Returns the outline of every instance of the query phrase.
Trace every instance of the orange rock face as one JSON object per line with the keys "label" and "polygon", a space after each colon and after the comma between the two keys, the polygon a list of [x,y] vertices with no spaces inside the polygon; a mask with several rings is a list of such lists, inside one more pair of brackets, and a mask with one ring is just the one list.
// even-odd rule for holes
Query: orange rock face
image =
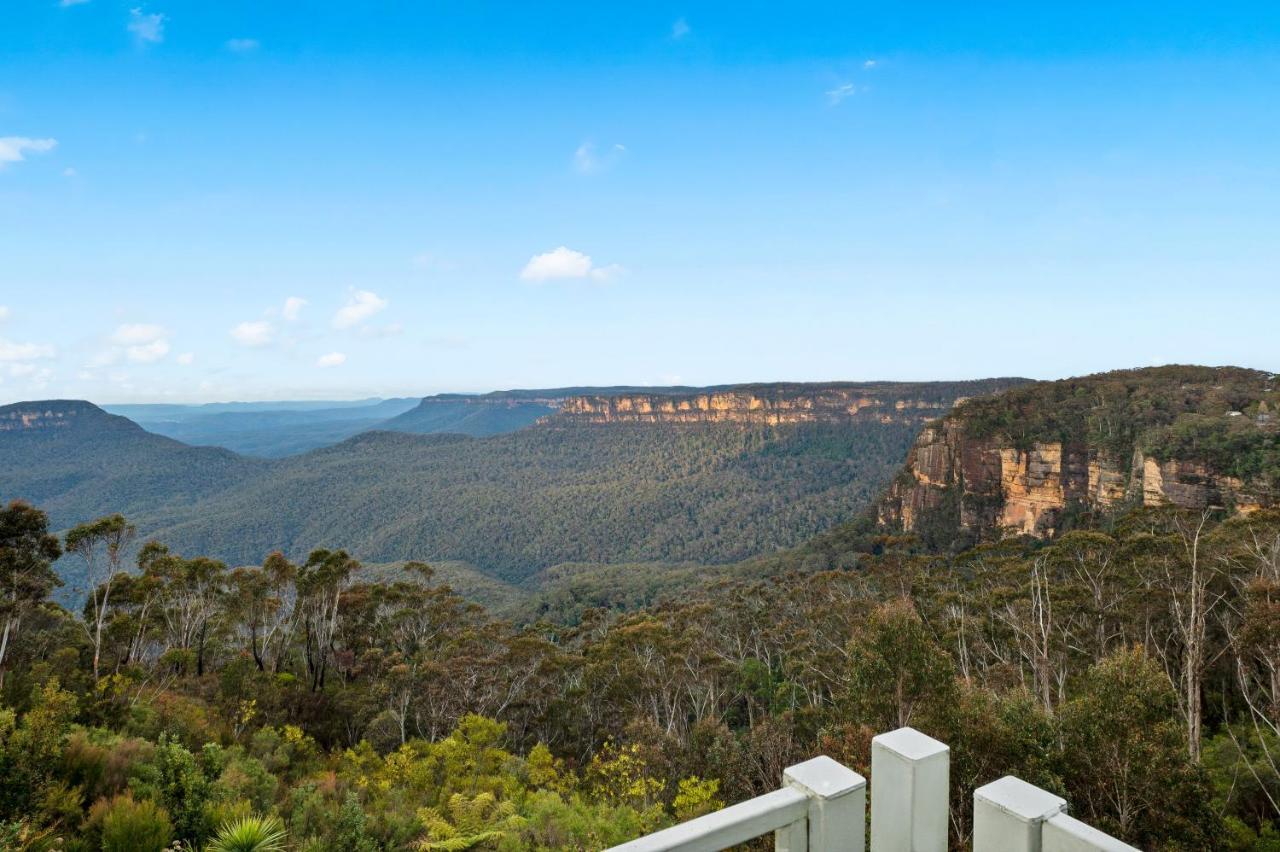
{"label": "orange rock face", "polygon": [[764,395],[738,390],[694,394],[686,396],[659,394],[630,394],[611,396],[579,396],[566,399],[556,417],[562,421],[590,423],[744,423],[774,425],[867,419],[882,422],[923,422],[948,410],[955,401],[903,400],[886,400],[858,391],[825,389],[789,395]]}
{"label": "orange rock face", "polygon": [[1173,459],[1162,463],[1137,453],[1131,465],[1125,467],[1091,447],[1038,442],[1026,451],[994,440],[966,438],[961,420],[955,417],[927,425],[910,452],[906,466],[877,508],[882,525],[907,531],[917,530],[924,513],[946,509],[961,529],[987,533],[1049,537],[1057,531],[1064,511],[1071,505],[1107,510],[1128,502],[1150,506],[1170,504],[1191,509],[1231,505],[1243,513],[1271,504],[1268,498],[1250,493],[1239,479],[1217,473],[1203,464]]}

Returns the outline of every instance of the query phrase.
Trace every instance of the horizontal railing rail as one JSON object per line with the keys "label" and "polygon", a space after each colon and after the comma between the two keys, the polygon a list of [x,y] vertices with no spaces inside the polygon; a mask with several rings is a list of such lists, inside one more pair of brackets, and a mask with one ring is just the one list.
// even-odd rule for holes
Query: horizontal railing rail
{"label": "horizontal railing rail", "polygon": [[673,849],[682,852],[715,852],[780,830],[787,831],[798,823],[807,823],[808,797],[803,791],[792,788],[783,788],[638,839],[614,848],[615,852],[668,852]]}
{"label": "horizontal railing rail", "polygon": [[[785,770],[781,789],[621,845],[609,852],[716,852],[773,832],[776,852],[865,852],[867,779],[827,757],[819,757]],[[873,738],[870,852],[946,852],[948,845],[950,751],[944,744],[908,727]],[[1138,852],[1132,847],[1068,815],[1066,800],[1012,776],[1007,776],[975,790],[973,852]]]}

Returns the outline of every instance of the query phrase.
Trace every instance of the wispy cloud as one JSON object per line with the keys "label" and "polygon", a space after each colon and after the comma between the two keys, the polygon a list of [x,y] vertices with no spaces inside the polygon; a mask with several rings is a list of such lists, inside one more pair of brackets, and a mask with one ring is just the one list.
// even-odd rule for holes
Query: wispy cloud
{"label": "wispy cloud", "polygon": [[850,82],[841,84],[825,92],[830,106],[837,106],[846,99],[857,93],[857,86]]}
{"label": "wispy cloud", "polygon": [[26,342],[18,342],[0,338],[0,362],[21,362],[54,358],[57,353],[55,347],[49,344],[41,344]]}
{"label": "wispy cloud", "polygon": [[50,138],[15,137],[0,137],[0,169],[4,168],[6,164],[24,161],[26,153],[45,153],[56,147],[58,140]]}
{"label": "wispy cloud", "polygon": [[257,39],[249,38],[232,38],[225,43],[226,49],[234,53],[246,53],[255,51],[260,47],[260,43]]}
{"label": "wispy cloud", "polygon": [[877,59],[871,58],[867,58],[863,63],[863,68],[867,70],[873,69],[877,67],[879,63]]}
{"label": "wispy cloud", "polygon": [[6,306],[0,304],[0,322],[3,322],[10,318],[11,314],[11,310]]}
{"label": "wispy cloud", "polygon": [[333,327],[339,329],[347,329],[357,325],[383,310],[388,306],[389,302],[371,291],[361,290],[353,290],[346,304],[336,312],[332,320]]}
{"label": "wispy cloud", "polygon": [[287,321],[294,322],[300,319],[301,313],[304,307],[308,304],[308,300],[295,296],[289,296],[285,301],[281,310],[281,316]]}
{"label": "wispy cloud", "polygon": [[274,338],[274,329],[270,322],[262,320],[260,321],[248,321],[240,323],[230,330],[230,334],[235,341],[241,345],[252,348],[260,348],[270,345]]}
{"label": "wispy cloud", "polygon": [[167,330],[162,326],[151,324],[122,324],[117,327],[111,338],[111,342],[120,346],[147,344],[168,336]]}
{"label": "wispy cloud", "polygon": [[59,6],[64,7],[69,7],[83,4],[89,2],[89,0],[60,0]]}
{"label": "wispy cloud", "polygon": [[126,29],[132,33],[139,44],[159,43],[164,41],[166,16],[160,13],[145,13],[141,7],[135,7],[130,10],[130,19]]}
{"label": "wispy cloud", "polygon": [[135,363],[154,363],[169,353],[171,347],[168,339],[170,335],[168,330],[159,325],[139,323],[141,324],[123,324],[118,326],[109,341],[121,350],[128,360]]}
{"label": "wispy cloud", "polygon": [[690,34],[691,30],[690,26],[684,17],[679,17],[673,24],[671,29],[670,36],[673,40],[682,40]]}
{"label": "wispy cloud", "polygon": [[627,152],[623,144],[614,144],[602,152],[598,151],[594,143],[588,140],[582,143],[575,151],[573,160],[575,170],[584,175],[594,174],[612,166]]}
{"label": "wispy cloud", "polygon": [[190,352],[186,352],[180,354],[175,357],[177,363],[184,366],[188,366],[194,363],[195,357],[194,353]]}
{"label": "wispy cloud", "polygon": [[520,277],[525,280],[538,282],[561,279],[589,279],[599,282],[606,282],[620,276],[625,270],[617,264],[601,267],[595,265],[590,256],[564,246],[560,246],[550,251],[533,256],[521,270]]}
{"label": "wispy cloud", "polygon": [[171,347],[166,339],[159,339],[148,343],[125,347],[125,353],[128,360],[135,363],[152,363],[159,360],[169,353]]}
{"label": "wispy cloud", "polygon": [[316,362],[316,367],[329,368],[340,366],[346,362],[347,357],[344,353],[338,352],[330,352],[319,357]]}

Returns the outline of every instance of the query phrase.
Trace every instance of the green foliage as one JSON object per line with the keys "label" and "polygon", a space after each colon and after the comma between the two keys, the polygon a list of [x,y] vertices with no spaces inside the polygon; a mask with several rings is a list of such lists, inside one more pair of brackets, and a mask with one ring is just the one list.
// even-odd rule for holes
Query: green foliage
{"label": "green foliage", "polygon": [[854,719],[879,731],[918,724],[921,716],[942,711],[949,704],[954,688],[954,666],[949,656],[936,644],[909,600],[904,599],[888,603],[877,609],[850,642],[848,651],[850,668],[847,701]]}
{"label": "green foliage", "polygon": [[151,800],[135,801],[132,796],[125,794],[97,801],[88,813],[86,836],[96,841],[102,852],[161,852],[167,848],[174,836],[174,830],[166,810]]}
{"label": "green foliage", "polygon": [[1087,673],[1080,694],[1064,707],[1062,716],[1063,746],[1067,759],[1067,783],[1079,813],[1096,826],[1141,846],[1149,846],[1172,834],[1191,848],[1208,848],[1216,834],[1206,779],[1185,755],[1186,736],[1175,715],[1175,697],[1165,674],[1138,648],[1118,652],[1094,665]]}
{"label": "green foliage", "polygon": [[723,808],[725,803],[718,797],[720,786],[720,779],[703,779],[696,776],[690,776],[679,781],[677,793],[671,805],[677,820],[686,821]]}
{"label": "green foliage", "polygon": [[206,852],[282,852],[285,848],[286,833],[280,820],[273,816],[263,817],[249,816],[224,823],[213,840],[206,848]]}
{"label": "green foliage", "polygon": [[162,734],[151,762],[139,767],[130,784],[131,788],[146,798],[153,799],[162,805],[173,820],[173,827],[177,837],[185,842],[202,843],[211,833],[206,807],[210,796],[212,779],[222,768],[215,765],[218,748],[213,745],[198,757],[178,742]]}

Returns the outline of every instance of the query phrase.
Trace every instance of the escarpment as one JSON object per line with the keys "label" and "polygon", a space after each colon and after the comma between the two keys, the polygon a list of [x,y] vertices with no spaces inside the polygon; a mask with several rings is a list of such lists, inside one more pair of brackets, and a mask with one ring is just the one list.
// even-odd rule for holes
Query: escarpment
{"label": "escarpment", "polygon": [[746,424],[775,425],[814,423],[866,422],[922,424],[949,411],[960,399],[1004,390],[1025,380],[1000,379],[975,382],[899,384],[890,383],[735,386],[686,392],[661,391],[568,396],[561,402],[558,413],[547,422],[563,424],[671,423]]}
{"label": "escarpment", "polygon": [[1280,437],[1274,415],[1278,396],[1271,373],[1236,369],[1168,367],[1106,374],[1018,388],[996,398],[962,403],[949,415],[925,426],[909,454],[907,463],[877,506],[878,521],[887,528],[915,532],[941,528],[984,539],[1015,533],[1047,538],[1062,528],[1073,512],[1107,513],[1123,506],[1172,505],[1190,509],[1220,508],[1241,513],[1276,505],[1280,482]]}

